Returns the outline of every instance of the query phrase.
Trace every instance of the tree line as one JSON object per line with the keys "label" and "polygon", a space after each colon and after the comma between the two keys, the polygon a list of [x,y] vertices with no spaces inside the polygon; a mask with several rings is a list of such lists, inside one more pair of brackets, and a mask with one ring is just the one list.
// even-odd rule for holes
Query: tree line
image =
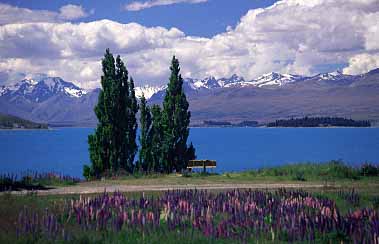
{"label": "tree line", "polygon": [[297,119],[292,118],[288,120],[277,120],[273,122],[267,124],[268,127],[317,127],[334,126],[357,127],[370,127],[371,125],[370,121],[362,120],[357,120],[349,119],[338,117],[305,117],[303,118],[295,118]]}
{"label": "tree line", "polygon": [[[155,172],[164,173],[179,172],[186,168],[188,161],[195,158],[195,149],[192,143],[188,146],[187,141],[189,134],[189,126],[191,114],[188,110],[189,105],[183,90],[183,80],[181,76],[178,58],[174,56],[170,66],[171,73],[162,108],[158,105],[149,106],[143,95],[138,103],[134,89],[134,82],[119,55],[115,58],[108,48],[102,60],[101,90],[99,94],[98,102],[94,110],[99,122],[94,133],[88,137],[89,150],[91,165],[84,165],[83,175],[87,178],[98,178],[105,175],[120,173],[133,174],[138,172],[151,173]],[[137,115],[140,110],[140,120],[139,147],[136,141],[138,125]],[[137,162],[134,158],[139,150],[139,154]]]}

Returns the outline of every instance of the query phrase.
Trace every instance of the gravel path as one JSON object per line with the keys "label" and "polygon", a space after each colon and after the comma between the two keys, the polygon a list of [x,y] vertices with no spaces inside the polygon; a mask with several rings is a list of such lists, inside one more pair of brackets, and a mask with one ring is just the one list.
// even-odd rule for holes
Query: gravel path
{"label": "gravel path", "polygon": [[[212,190],[235,189],[265,189],[288,188],[321,188],[326,186],[323,184],[295,184],[277,183],[259,184],[255,183],[253,184],[200,184],[174,185],[121,185],[93,186],[80,186],[82,185],[55,188],[47,190],[43,190],[33,191],[40,195],[57,195],[78,194],[82,194],[101,193],[105,191],[110,192],[118,191],[123,192],[133,192],[156,191],[164,191],[178,189],[205,189]],[[13,191],[12,194],[19,195],[23,195],[28,193],[28,191]],[[335,184],[333,187],[337,187]]]}

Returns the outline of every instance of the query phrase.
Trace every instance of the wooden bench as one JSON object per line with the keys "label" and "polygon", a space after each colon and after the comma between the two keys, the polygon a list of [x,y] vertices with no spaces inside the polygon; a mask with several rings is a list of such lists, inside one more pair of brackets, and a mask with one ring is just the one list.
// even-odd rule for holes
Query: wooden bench
{"label": "wooden bench", "polygon": [[216,161],[214,160],[189,160],[187,167],[187,168],[190,172],[195,168],[203,168],[203,172],[205,173],[207,168],[216,168]]}

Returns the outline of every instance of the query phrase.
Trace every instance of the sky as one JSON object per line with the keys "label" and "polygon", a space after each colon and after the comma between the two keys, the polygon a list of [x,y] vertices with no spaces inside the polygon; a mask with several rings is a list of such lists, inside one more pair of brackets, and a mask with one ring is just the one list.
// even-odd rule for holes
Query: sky
{"label": "sky", "polygon": [[101,59],[106,48],[110,48],[111,52],[122,57],[137,85],[161,85],[168,82],[170,59],[175,55],[180,60],[182,77],[203,78],[207,76],[226,77],[236,74],[243,76],[248,81],[266,73],[275,72],[309,75],[340,70],[347,74],[360,74],[379,67],[379,0],[373,0],[232,0],[114,0],[110,1],[90,0],[79,1],[73,0],[58,1],[32,0],[22,0],[0,1],[0,85],[12,83],[19,72],[26,74],[45,73],[51,76],[59,76],[84,88],[100,87],[101,67]]}

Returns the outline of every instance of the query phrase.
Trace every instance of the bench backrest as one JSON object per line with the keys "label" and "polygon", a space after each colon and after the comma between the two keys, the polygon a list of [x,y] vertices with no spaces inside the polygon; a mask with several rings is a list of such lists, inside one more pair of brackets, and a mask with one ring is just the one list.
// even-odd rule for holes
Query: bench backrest
{"label": "bench backrest", "polygon": [[214,160],[189,160],[187,167],[188,168],[215,168],[216,166],[216,161]]}

